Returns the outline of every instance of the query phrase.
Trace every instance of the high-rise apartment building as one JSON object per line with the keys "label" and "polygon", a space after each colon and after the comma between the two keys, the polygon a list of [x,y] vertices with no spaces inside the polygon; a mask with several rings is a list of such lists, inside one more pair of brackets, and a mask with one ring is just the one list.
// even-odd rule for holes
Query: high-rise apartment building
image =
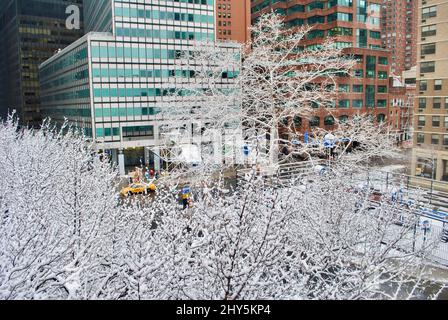
{"label": "high-rise apartment building", "polygon": [[[195,42],[203,40],[215,41],[215,0],[123,1],[110,0],[104,1],[84,0],[87,31],[92,31],[42,64],[40,68],[42,95],[42,113],[60,123],[65,118],[83,128],[86,134],[98,143],[99,148],[110,151],[114,162],[118,163],[122,174],[128,166],[140,165],[140,158],[148,165],[153,165],[156,170],[160,169],[160,147],[167,132],[167,125],[176,120],[170,116],[169,110],[179,107],[188,98],[188,90],[195,85],[195,62],[190,60],[188,69],[180,63],[183,52],[193,50]],[[200,131],[204,123],[196,123],[193,118],[193,123],[177,123],[184,128],[185,139],[200,144],[207,139],[200,135],[193,135],[193,131]],[[238,50],[237,44],[223,42],[218,46],[223,50]],[[219,85],[224,89],[231,87],[234,80],[230,77],[224,77]]]}
{"label": "high-rise apartment building", "polygon": [[38,65],[50,57],[58,50],[67,46],[83,35],[82,20],[80,24],[80,29],[66,29],[66,21],[69,16],[66,12],[67,6],[76,5],[82,12],[82,0],[1,0],[0,5],[0,39],[2,46],[0,53],[0,117],[5,117],[8,113],[15,109],[23,124],[38,125],[40,121],[40,94],[38,76]]}
{"label": "high-rise apartment building", "polygon": [[416,56],[417,46],[416,42],[417,22],[417,4],[418,0],[383,0],[381,12],[381,35],[383,47],[391,52],[391,72],[396,76],[401,76],[402,72],[411,68],[416,65]]}
{"label": "high-rise apartment building", "polygon": [[251,23],[250,4],[250,0],[216,0],[216,36],[218,40],[236,41],[241,43],[245,43],[250,40],[250,27]]}
{"label": "high-rise apartment building", "polygon": [[316,112],[317,116],[302,125],[302,130],[306,130],[310,127],[317,126],[331,128],[334,122],[333,114],[343,119],[359,113],[371,114],[377,122],[384,121],[388,113],[388,98],[390,53],[381,48],[381,36],[380,13],[382,0],[335,0],[321,1],[299,0],[278,1],[274,0],[252,0],[252,22],[254,23],[261,14],[272,10],[283,16],[287,27],[294,28],[304,25],[309,25],[314,27],[303,42],[303,50],[309,50],[318,49],[319,45],[328,37],[335,37],[335,47],[344,48],[344,53],[355,56],[357,63],[353,69],[353,77],[339,77],[338,83],[339,98],[331,110],[332,115],[328,115],[328,110],[324,107],[320,107]]}
{"label": "high-rise apartment building", "polygon": [[420,0],[418,6],[418,36],[417,59],[417,93],[414,116],[414,145],[412,157],[412,174],[443,181],[448,181],[448,57],[448,0]]}

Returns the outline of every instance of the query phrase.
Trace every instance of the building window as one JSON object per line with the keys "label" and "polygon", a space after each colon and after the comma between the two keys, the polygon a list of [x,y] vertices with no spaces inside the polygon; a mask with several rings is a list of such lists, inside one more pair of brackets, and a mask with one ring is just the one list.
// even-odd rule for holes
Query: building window
{"label": "building window", "polygon": [[421,62],[420,67],[420,71],[421,73],[434,72],[435,70],[435,63],[434,61],[430,61],[428,62]]}
{"label": "building window", "polygon": [[426,98],[419,98],[419,108],[426,108]]}
{"label": "building window", "polygon": [[436,145],[440,144],[439,143],[439,135],[437,134],[432,134],[431,137],[431,144]]}
{"label": "building window", "polygon": [[350,118],[346,115],[341,115],[339,118],[339,122],[342,123],[347,123],[349,119]]}
{"label": "building window", "polygon": [[420,80],[419,85],[419,90],[422,91],[426,91],[427,89],[427,81],[425,80]]}
{"label": "building window", "polygon": [[348,84],[339,84],[339,92],[350,92],[350,85]]}
{"label": "building window", "polygon": [[329,126],[334,125],[335,121],[333,116],[328,116],[324,118],[324,125]]}
{"label": "building window", "polygon": [[353,92],[358,93],[362,93],[363,91],[363,85],[353,85]]}
{"label": "building window", "polygon": [[363,100],[361,99],[355,99],[357,100],[352,100],[352,104],[353,108],[362,108],[363,106]]}
{"label": "building window", "polygon": [[350,100],[344,99],[343,100],[339,100],[339,108],[349,108],[350,106]]}
{"label": "building window", "polygon": [[379,108],[383,108],[387,107],[387,100],[377,100],[377,107]]}
{"label": "building window", "polygon": [[366,107],[374,108],[375,106],[375,89],[376,91],[375,85],[366,85],[365,90],[365,103]]}
{"label": "building window", "polygon": [[436,79],[434,82],[434,90],[442,90],[442,80],[440,79]]}
{"label": "building window", "polygon": [[440,116],[433,116],[432,119],[432,127],[439,127],[440,125]]}
{"label": "building window", "polygon": [[436,17],[437,15],[437,6],[431,6],[422,9],[422,19],[424,20],[429,18]]}
{"label": "building window", "polygon": [[381,85],[377,87],[378,94],[379,93],[387,93],[387,86],[381,86]]}
{"label": "building window", "polygon": [[358,70],[354,70],[354,77],[361,78],[365,75],[364,74],[363,69],[356,69]]}
{"label": "building window", "polygon": [[433,36],[436,35],[436,25],[431,25],[427,26],[423,26],[422,28],[421,35],[423,37]]}
{"label": "building window", "polygon": [[448,146],[448,135],[444,135],[443,138],[443,144],[444,146]]}
{"label": "building window", "polygon": [[431,54],[435,54],[436,52],[436,45],[435,43],[432,43],[428,44],[422,44],[421,47],[421,53],[422,55]]}
{"label": "building window", "polygon": [[320,122],[320,118],[316,116],[315,116],[311,118],[309,122],[309,126],[311,127],[315,127],[319,126]]}
{"label": "building window", "polygon": [[366,77],[369,78],[373,78],[375,77],[376,69],[376,57],[374,56],[367,56],[366,59]]}
{"label": "building window", "polygon": [[419,116],[418,119],[418,126],[420,127],[424,127],[425,125],[425,116]]}
{"label": "building window", "polygon": [[388,75],[386,71],[379,71],[378,74],[378,78],[381,79],[387,79]]}
{"label": "building window", "polygon": [[424,143],[425,138],[425,134],[423,133],[417,133],[417,143]]}
{"label": "building window", "polygon": [[378,114],[377,117],[377,122],[380,123],[384,122],[386,117],[385,114]]}
{"label": "building window", "polygon": [[440,109],[441,107],[441,98],[439,97],[434,97],[433,100],[433,109]]}
{"label": "building window", "polygon": [[381,65],[388,65],[388,61],[387,57],[378,57],[378,63]]}
{"label": "building window", "polygon": [[444,127],[447,128],[448,128],[448,116],[445,116],[444,119]]}

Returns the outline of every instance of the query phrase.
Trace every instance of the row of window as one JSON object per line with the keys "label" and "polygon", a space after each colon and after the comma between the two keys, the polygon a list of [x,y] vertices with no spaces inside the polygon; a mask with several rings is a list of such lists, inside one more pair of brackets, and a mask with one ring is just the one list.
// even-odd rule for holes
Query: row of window
{"label": "row of window", "polygon": [[[442,100],[444,103],[444,108],[447,109],[448,109],[448,97],[444,98],[440,97],[433,97],[432,100],[432,108],[435,109],[439,109],[441,108]],[[423,109],[427,107],[427,100],[428,102],[429,98],[422,97],[420,98],[419,99],[419,103],[418,108]]]}
{"label": "row of window", "polygon": [[[364,100],[360,99],[355,99],[351,100],[347,99],[340,99],[338,103],[339,108],[350,108],[350,101],[353,108],[363,108],[364,106],[369,107],[375,107],[374,102],[375,104],[375,101],[371,101],[367,100],[365,105]],[[376,100],[376,106],[378,108],[386,108],[387,106],[387,100],[385,99],[380,99]]]}
{"label": "row of window", "polygon": [[[286,117],[282,119],[282,123],[284,126],[288,126],[292,123],[296,128],[298,128],[302,127],[303,121],[301,117],[300,116],[296,116],[292,118]],[[317,127],[321,125],[321,118],[318,116],[314,116],[309,119],[308,123],[310,127]],[[328,126],[334,125],[335,123],[335,118],[330,115],[323,118],[323,125]],[[376,119],[378,123],[383,122],[384,122],[386,118],[385,114],[378,114],[376,118]],[[344,123],[348,121],[349,117],[346,115],[341,115],[338,119],[340,123]],[[373,116],[371,116],[371,117],[373,121]]]}
{"label": "row of window", "polygon": [[[344,27],[336,27],[328,30],[324,30],[316,29],[309,31],[306,37],[310,40],[317,38],[324,38],[328,36],[353,36],[353,29]],[[376,39],[380,39],[381,34],[377,31],[371,31],[367,32],[367,30],[363,29],[356,29],[357,37],[357,47],[367,47],[367,35],[369,34],[371,38]]]}
{"label": "row of window", "polygon": [[[164,0],[167,2],[185,3],[191,4],[195,4],[206,5],[213,6],[215,0]],[[119,0],[121,1],[123,0]]]}
{"label": "row of window", "polygon": [[[433,83],[433,87],[434,91],[438,91],[442,90],[442,86],[443,82],[442,79],[435,79]],[[419,83],[419,91],[424,91],[428,90],[428,81],[426,80],[420,80]]]}
{"label": "row of window", "polygon": [[[135,97],[150,97],[179,96],[199,96],[206,95],[209,89],[205,88],[188,89],[164,88],[95,88],[93,93],[95,98],[101,98],[106,99],[122,97],[126,97],[130,98]],[[227,95],[232,93],[232,89],[222,88],[224,89],[217,89],[222,95]]]}
{"label": "row of window", "polygon": [[[339,84],[338,87],[338,91],[340,92],[344,92],[348,93],[351,92],[350,89],[350,84]],[[363,93],[364,91],[364,87],[362,84],[358,85],[359,84],[353,84],[352,87],[352,92],[357,93]],[[384,85],[381,85],[377,86],[377,92],[380,93],[387,93],[388,91],[388,87]]]}
{"label": "row of window", "polygon": [[77,117],[90,118],[91,116],[91,112],[90,105],[77,105],[73,106],[64,106],[64,108],[53,107],[45,110],[43,110],[43,112],[48,113],[49,116],[53,118],[57,116],[61,118],[66,117],[72,117],[70,118]]}
{"label": "row of window", "polygon": [[175,59],[180,57],[182,53],[180,50],[162,49],[150,47],[132,47],[98,46],[94,45],[91,50],[92,58],[107,58],[111,59],[116,58],[125,58],[146,60],[147,59]]}
{"label": "row of window", "polygon": [[[441,122],[440,122],[442,117],[440,116],[432,116],[431,120],[432,127],[440,127]],[[419,115],[417,118],[417,125],[420,127],[424,127],[426,124],[426,117],[428,116],[423,115]],[[444,127],[447,128],[448,128],[448,116],[444,116]]]}
{"label": "row of window", "polygon": [[82,48],[78,48],[70,52],[59,58],[57,61],[53,62],[42,68],[41,73],[41,78],[44,78],[53,74],[59,71],[68,67],[71,67],[79,62],[83,61],[83,60],[87,59],[87,46]]}
{"label": "row of window", "polygon": [[46,90],[68,84],[72,84],[77,81],[88,79],[89,75],[88,70],[86,67],[85,69],[78,71],[73,71],[58,78],[52,81],[48,82],[44,82],[41,86],[42,90]]}
{"label": "row of window", "polygon": [[[306,5],[296,4],[288,8],[286,12],[289,15],[298,12],[308,12],[316,9],[320,9],[331,8],[335,6],[352,7],[353,3],[352,0],[330,0],[328,1],[315,1],[310,3]],[[272,4],[279,3],[279,2],[286,3],[290,1],[282,0],[271,0],[273,1],[266,0],[261,3],[257,5],[252,7],[251,11],[254,13],[258,12]]]}
{"label": "row of window", "polygon": [[[122,127],[123,138],[142,137],[149,138],[153,138],[154,134],[154,130],[153,126],[128,126],[126,127]],[[96,127],[96,137],[99,138],[114,137],[112,136],[120,137],[120,127],[104,128]]]}
{"label": "row of window", "polygon": [[214,41],[214,33],[211,29],[206,32],[181,31],[165,30],[150,29],[140,28],[128,28],[116,27],[116,37],[128,37],[158,39],[172,39],[183,40],[210,41]]}
{"label": "row of window", "polygon": [[145,116],[155,115],[161,112],[160,108],[154,107],[135,107],[131,108],[95,108],[95,118],[122,117]]}
{"label": "row of window", "polygon": [[[92,73],[93,77],[96,78],[100,77],[105,78],[166,78],[173,77],[190,78],[194,78],[196,74],[196,71],[192,70],[159,69],[152,69],[134,68],[136,69],[114,68],[108,67],[103,65],[101,68],[93,68]],[[220,74],[223,79],[231,79],[235,78],[238,74],[238,72],[230,71],[225,71]]]}
{"label": "row of window", "polygon": [[117,17],[140,18],[163,20],[179,21],[188,22],[203,23],[214,24],[214,19],[213,15],[209,15],[189,13],[171,12],[149,9],[148,10],[133,8],[127,8],[115,7],[115,14]]}
{"label": "row of window", "polygon": [[[373,70],[366,70],[366,72],[364,75],[364,70],[362,69],[355,69],[353,72],[353,76],[357,78],[365,78],[363,77],[370,78],[375,78],[375,71]],[[380,79],[385,80],[383,79],[388,79],[388,72],[386,71],[378,71],[377,74],[377,78]]]}
{"label": "row of window", "polygon": [[[448,135],[432,134],[430,136],[430,140],[432,145],[440,145],[440,141],[442,141],[442,143],[444,146],[448,146]],[[425,143],[425,138],[427,136],[423,133],[417,133],[417,143]],[[441,138],[442,135],[442,140]]]}
{"label": "row of window", "polygon": [[50,102],[57,101],[72,100],[81,99],[85,99],[90,98],[90,91],[87,87],[87,89],[81,89],[79,90],[75,89],[71,91],[68,91],[60,93],[53,95],[45,96],[41,97],[42,102],[48,103]]}

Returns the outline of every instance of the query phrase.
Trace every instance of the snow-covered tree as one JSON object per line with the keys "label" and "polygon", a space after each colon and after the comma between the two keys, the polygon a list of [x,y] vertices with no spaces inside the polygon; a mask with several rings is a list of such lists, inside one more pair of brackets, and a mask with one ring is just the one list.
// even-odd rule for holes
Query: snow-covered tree
{"label": "snow-covered tree", "polygon": [[378,208],[371,210],[370,191],[356,190],[346,177],[347,173],[335,166],[324,176],[310,174],[279,187],[265,181],[255,173],[233,190],[225,190],[223,183],[210,183],[206,188],[193,190],[194,206],[184,211],[178,203],[178,188],[169,181],[165,188],[162,184],[155,196],[142,202],[137,198],[117,206],[115,195],[117,190],[116,171],[100,154],[94,152],[92,144],[67,127],[57,131],[48,124],[36,131],[20,128],[10,119],[1,125],[0,178],[0,298],[5,299],[331,299],[399,298],[413,296],[421,282],[426,254],[433,248],[433,241],[415,243],[414,228],[417,217],[395,204],[383,200]]}
{"label": "snow-covered tree", "polygon": [[[433,242],[412,251],[413,227],[417,218],[413,214],[406,215],[400,206],[381,206],[375,210],[370,210],[369,193],[348,192],[351,184],[335,176],[321,177],[315,176],[313,182],[301,185],[305,180],[296,181],[287,188],[273,188],[256,178],[246,183],[232,193],[224,196],[217,190],[209,190],[207,194],[197,195],[194,207],[183,214],[175,210],[164,213],[162,223],[154,235],[168,243],[173,252],[163,254],[174,259],[168,264],[173,282],[166,284],[163,298],[180,299],[346,299],[401,298],[412,297],[413,291],[407,294],[403,288],[407,285],[412,289],[418,287],[424,271],[422,262],[425,254],[431,250]],[[400,226],[396,224],[400,215],[405,215],[408,223]]]}
{"label": "snow-covered tree", "polygon": [[[312,117],[314,104],[330,104],[335,98],[334,82],[341,72],[348,72],[353,63],[328,40],[318,51],[304,50],[299,46],[309,30],[305,27],[294,33],[285,30],[278,15],[267,15],[253,28],[254,40],[235,57],[235,50],[221,51],[216,45],[202,44],[195,52],[196,66],[189,66],[185,59],[181,62],[197,79],[197,86],[184,91],[183,108],[168,110],[182,120],[207,124],[203,135],[213,132],[220,136],[233,122],[245,143],[257,152],[255,164],[267,158],[270,164],[277,164],[280,145],[286,146],[289,155],[306,154],[311,159],[328,150],[323,142],[337,142],[333,150],[334,160],[323,177],[311,172],[279,185],[274,176],[266,181],[255,168],[234,188],[227,187],[224,178],[225,165],[205,161],[182,176],[174,172],[158,183],[157,194],[143,199],[133,198],[120,204],[116,199],[119,183],[116,170],[88,139],[66,124],[59,130],[46,121],[40,130],[21,129],[12,117],[0,125],[0,283],[0,299],[371,299],[413,298],[422,281],[425,258],[435,245],[433,241],[421,242],[414,240],[417,221],[413,207],[405,208],[384,198],[373,207],[370,189],[357,188],[348,178],[355,170],[354,165],[361,165],[372,158],[388,154],[392,144],[385,128],[362,116],[337,123],[332,130],[316,129],[307,144],[294,126],[295,117]],[[185,183],[191,184],[194,206],[183,211],[178,202],[179,188]],[[221,84],[230,77],[235,90],[225,91]]]}
{"label": "snow-covered tree", "polygon": [[[342,49],[330,38],[314,49],[304,48],[302,44],[313,28],[304,26],[292,31],[285,27],[282,18],[273,13],[262,16],[252,28],[253,39],[244,46],[209,43],[199,43],[191,50],[184,52],[178,62],[178,69],[192,70],[195,82],[187,85],[181,76],[175,80],[188,86],[173,94],[173,100],[182,95],[182,100],[178,100],[178,107],[166,109],[165,114],[172,117],[176,116],[177,121],[172,123],[173,128],[183,123],[198,123],[192,135],[200,138],[196,142],[193,138],[188,144],[207,140],[222,146],[231,135],[240,137],[233,140],[233,151],[240,154],[244,144],[251,152],[252,163],[263,163],[274,166],[280,162],[294,161],[295,156],[311,159],[327,151],[324,142],[329,133],[333,136],[334,152],[346,162],[360,163],[367,157],[383,155],[393,150],[394,140],[389,135],[387,127],[368,116],[360,114],[350,119],[338,117],[335,101],[338,97],[337,83],[340,76],[350,76],[355,60]],[[321,112],[323,106],[334,124],[328,129],[314,127],[310,131],[306,124]],[[211,152],[203,152],[203,171],[216,163],[216,157],[210,156]],[[354,145],[368,148],[369,152],[351,152]],[[304,129],[309,131],[308,144],[304,140]],[[183,136],[191,130],[187,127]]]}
{"label": "snow-covered tree", "polygon": [[101,279],[102,259],[112,248],[111,227],[115,212],[115,185],[116,173],[111,167],[106,159],[97,154],[92,145],[87,143],[83,136],[65,126],[58,131],[46,121],[41,130],[20,129],[12,118],[1,125],[0,176],[1,247],[0,254],[0,295],[5,298],[22,298],[37,299],[41,297],[58,297],[81,298],[90,296],[91,277]]}

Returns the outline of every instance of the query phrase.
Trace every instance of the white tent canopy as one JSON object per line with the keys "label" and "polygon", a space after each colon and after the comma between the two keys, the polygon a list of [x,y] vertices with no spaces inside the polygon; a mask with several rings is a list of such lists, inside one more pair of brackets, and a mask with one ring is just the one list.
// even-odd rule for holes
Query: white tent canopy
{"label": "white tent canopy", "polygon": [[178,158],[177,160],[184,163],[191,164],[198,164],[202,163],[202,159],[200,150],[198,146],[194,144],[182,144],[184,145],[180,145],[175,149],[179,148]]}

